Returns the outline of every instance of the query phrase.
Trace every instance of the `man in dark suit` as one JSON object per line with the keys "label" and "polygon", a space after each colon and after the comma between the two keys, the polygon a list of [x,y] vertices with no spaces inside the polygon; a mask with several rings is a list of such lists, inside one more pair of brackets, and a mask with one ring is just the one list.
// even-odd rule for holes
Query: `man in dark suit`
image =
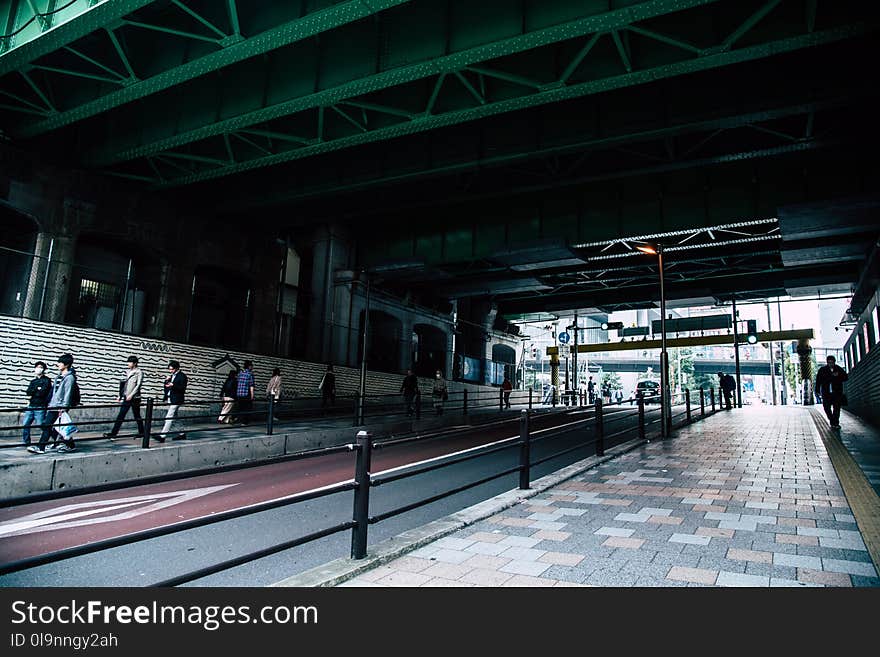
{"label": "man in dark suit", "polygon": [[[167,436],[171,432],[176,420],[180,406],[185,402],[185,392],[188,381],[186,375],[181,371],[179,361],[171,360],[168,366],[169,375],[164,384],[165,400],[169,404],[163,429],[156,439],[160,442],[164,442]],[[178,432],[172,440],[181,440],[186,438],[185,432]]]}
{"label": "man in dark suit", "polygon": [[816,380],[816,392],[821,400],[826,414],[832,428],[840,428],[839,420],[841,406],[844,397],[843,384],[848,378],[847,373],[840,367],[836,365],[836,360],[834,356],[829,355],[826,360],[827,364],[818,370]]}

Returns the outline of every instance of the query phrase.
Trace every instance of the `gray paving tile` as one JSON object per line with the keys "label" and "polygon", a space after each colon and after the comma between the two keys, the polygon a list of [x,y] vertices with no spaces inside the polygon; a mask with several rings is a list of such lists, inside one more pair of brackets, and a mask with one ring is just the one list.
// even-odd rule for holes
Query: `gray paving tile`
{"label": "gray paving tile", "polygon": [[532,548],[540,542],[540,539],[536,539],[531,537],[514,536],[510,536],[503,539],[496,544],[498,545],[508,547],[519,547]]}
{"label": "gray paving tile", "polygon": [[670,542],[704,546],[709,544],[710,541],[710,537],[676,533],[669,539]]}
{"label": "gray paving tile", "polygon": [[605,536],[610,536],[623,537],[627,538],[632,536],[635,530],[616,527],[602,527],[594,532],[595,534]]}
{"label": "gray paving tile", "polygon": [[769,576],[751,575],[726,571],[721,571],[716,582],[716,586],[735,587],[765,587],[769,586]]}
{"label": "gray paving tile", "polygon": [[852,575],[858,575],[866,577],[876,577],[877,575],[873,565],[869,563],[844,560],[827,559],[823,558],[822,563],[823,569],[827,571],[845,573]]}
{"label": "gray paving tile", "polygon": [[[546,553],[546,551],[529,548],[519,547],[509,547],[498,555],[498,556],[519,561],[535,561]],[[517,573],[520,574],[528,574],[526,573]]]}
{"label": "gray paving tile", "polygon": [[537,577],[543,574],[552,565],[534,561],[524,561],[514,560],[498,569],[502,572],[513,574],[526,575]]}

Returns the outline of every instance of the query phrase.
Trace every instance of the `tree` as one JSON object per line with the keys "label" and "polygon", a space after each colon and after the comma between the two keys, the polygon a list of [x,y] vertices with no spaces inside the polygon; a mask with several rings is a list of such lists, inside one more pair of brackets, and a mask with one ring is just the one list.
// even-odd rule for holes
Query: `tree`
{"label": "tree", "polygon": [[600,386],[603,387],[607,384],[611,390],[617,390],[623,388],[619,375],[615,372],[603,371],[600,382]]}

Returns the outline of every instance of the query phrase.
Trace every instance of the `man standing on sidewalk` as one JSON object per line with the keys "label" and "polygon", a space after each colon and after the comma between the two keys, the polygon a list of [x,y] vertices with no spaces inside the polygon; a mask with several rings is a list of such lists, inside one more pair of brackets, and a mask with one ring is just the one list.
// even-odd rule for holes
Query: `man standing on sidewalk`
{"label": "man standing on sidewalk", "polygon": [[816,392],[822,402],[827,417],[832,428],[840,428],[839,420],[841,407],[844,403],[845,397],[842,384],[848,379],[847,373],[840,367],[836,365],[836,360],[834,356],[829,355],[826,360],[826,365],[818,369],[816,380]]}
{"label": "man standing on sidewalk", "polygon": [[[181,371],[179,362],[175,360],[171,360],[168,365],[169,375],[164,384],[165,392],[165,401],[170,403],[166,415],[166,419],[161,433],[154,437],[160,442],[164,442],[167,436],[171,431],[175,423],[180,406],[185,402],[185,392],[188,381],[186,375]],[[185,432],[180,432],[172,438],[175,440],[181,440],[186,438]]]}
{"label": "man standing on sidewalk", "polygon": [[252,370],[253,364],[251,360],[246,360],[243,366],[243,370],[238,374],[236,395],[237,399],[237,414],[242,424],[247,425],[250,421],[252,416],[254,396],[255,380]]}
{"label": "man standing on sidewalk", "polygon": [[132,355],[127,358],[127,370],[125,374],[124,384],[120,393],[120,408],[115,422],[111,431],[104,433],[104,437],[115,439],[130,408],[137,424],[138,430],[137,439],[144,436],[144,424],[140,413],[141,391],[143,380],[143,372],[139,369],[137,356]]}
{"label": "man standing on sidewalk", "polygon": [[22,418],[22,442],[26,446],[31,445],[30,426],[33,422],[40,429],[45,421],[46,411],[52,391],[52,381],[45,375],[46,365],[42,361],[35,363],[34,372],[35,377],[30,383],[26,392],[29,398],[29,405]]}

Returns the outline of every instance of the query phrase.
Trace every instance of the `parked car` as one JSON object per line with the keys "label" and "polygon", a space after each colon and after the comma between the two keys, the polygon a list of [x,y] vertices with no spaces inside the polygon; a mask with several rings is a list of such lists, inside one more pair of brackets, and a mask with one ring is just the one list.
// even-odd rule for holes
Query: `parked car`
{"label": "parked car", "polygon": [[660,403],[660,386],[659,382],[651,380],[645,380],[643,381],[639,381],[633,393],[633,397],[636,398],[641,395],[646,403]]}

